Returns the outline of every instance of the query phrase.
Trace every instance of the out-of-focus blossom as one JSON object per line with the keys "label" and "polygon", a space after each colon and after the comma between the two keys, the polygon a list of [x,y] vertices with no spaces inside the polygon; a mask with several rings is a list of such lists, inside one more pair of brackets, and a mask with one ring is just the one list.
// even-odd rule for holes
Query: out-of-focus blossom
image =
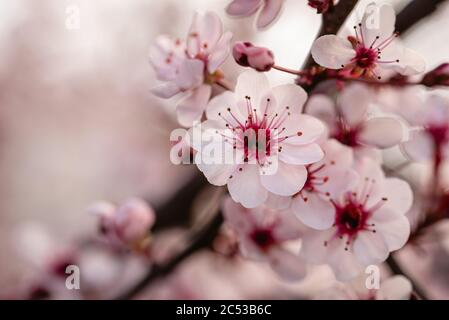
{"label": "out-of-focus blossom", "polygon": [[137,198],[133,198],[128,200],[118,207],[106,202],[100,202],[91,206],[89,212],[99,217],[100,232],[114,243],[124,244],[130,246],[140,246],[147,237],[149,233],[149,230],[155,222],[155,214],[152,208],[148,206],[148,204],[142,200]]}
{"label": "out-of-focus blossom", "polygon": [[430,95],[423,103],[419,100],[415,103],[407,106],[401,114],[405,117],[408,122],[414,127],[410,133],[410,139],[402,144],[402,148],[406,154],[414,160],[421,161],[433,161],[434,164],[438,165],[443,161],[449,157],[449,99],[438,95]]}
{"label": "out-of-focus blossom", "polygon": [[351,36],[346,39],[335,35],[325,35],[317,39],[314,43],[311,50],[314,60],[321,66],[331,69],[346,69],[350,75],[356,77],[361,76],[379,79],[388,71],[395,71],[405,75],[414,75],[425,71],[425,62],[423,58],[413,51],[402,46],[396,39],[398,33],[394,33],[395,21],[395,13],[392,5],[384,4],[380,6],[373,4],[366,7],[364,16],[360,24],[354,27],[355,37]]}
{"label": "out-of-focus blossom", "polygon": [[308,176],[307,180],[303,189],[292,197],[291,204],[291,211],[306,225],[312,228],[322,230],[330,228],[334,222],[335,218],[335,208],[331,201],[339,198],[341,194],[354,186],[358,178],[357,174],[352,168],[354,160],[351,148],[345,146],[334,140],[328,140],[321,145],[325,154],[324,159],[317,163],[313,164],[307,166]]}
{"label": "out-of-focus blossom", "polygon": [[388,116],[382,116],[370,117],[369,112],[369,105],[374,99],[372,91],[364,85],[352,85],[343,90],[338,97],[336,105],[328,96],[319,94],[315,95],[310,98],[306,109],[308,113],[320,119],[327,124],[328,132],[328,136],[337,140],[353,149],[357,158],[365,156],[380,160],[381,156],[379,149],[392,147],[400,143],[403,138],[403,129],[401,123],[395,118]]}
{"label": "out-of-focus blossom", "polygon": [[[257,207],[267,199],[269,192],[283,196],[290,196],[301,190],[307,179],[307,170],[304,166],[319,161],[323,158],[323,153],[317,142],[324,131],[324,125],[315,118],[301,113],[307,94],[297,85],[282,85],[271,89],[265,74],[251,70],[239,75],[235,92],[226,92],[211,100],[206,110],[207,120],[203,124],[203,141],[199,142],[207,145],[200,148],[197,143],[194,147],[199,151],[196,155],[197,166],[205,175],[210,183],[217,185],[227,185],[231,198],[248,208]],[[217,161],[210,159],[210,146],[215,144],[224,150],[224,156]],[[230,163],[224,160],[231,158]]]}
{"label": "out-of-focus blossom", "polygon": [[185,126],[191,126],[194,121],[200,120],[211,94],[211,84],[222,77],[218,69],[230,53],[230,43],[233,33],[223,31],[223,26],[219,17],[214,12],[207,12],[203,14],[196,12],[186,42],[163,35],[158,37],[150,49],[150,61],[157,74],[157,78],[164,82],[151,90],[153,93],[162,98],[170,98],[180,93],[184,93],[183,97],[179,102],[177,106],[178,121]]}
{"label": "out-of-focus blossom", "polygon": [[317,9],[317,13],[323,13],[327,12],[330,8],[332,8],[334,4],[334,0],[308,0],[308,4],[313,8]]}
{"label": "out-of-focus blossom", "polygon": [[289,280],[299,280],[303,278],[306,272],[304,261],[285,247],[286,242],[299,239],[301,234],[302,226],[288,211],[277,211],[264,206],[252,209],[247,209],[236,203],[231,198],[227,198],[224,203],[224,214],[227,224],[237,233],[239,240],[239,246],[243,255],[249,258],[267,262],[272,268],[277,273],[282,277]]}
{"label": "out-of-focus blossom", "polygon": [[267,27],[273,22],[274,22],[279,15],[285,0],[234,0],[226,7],[226,12],[230,15],[236,17],[245,17],[253,15],[257,12],[256,25],[257,28],[260,29]]}
{"label": "out-of-focus blossom", "polygon": [[329,229],[324,231],[309,230],[304,234],[301,252],[308,262],[320,264],[327,263],[332,267],[338,280],[345,281],[355,278],[367,265],[378,264],[386,260],[390,252],[400,249],[405,245],[410,233],[410,224],[405,215],[412,205],[413,195],[411,188],[406,182],[397,178],[386,178],[379,164],[368,158],[364,158],[356,163],[356,170],[359,175],[359,181],[356,187],[341,195],[339,199],[331,200],[335,208],[335,218],[333,226]]}
{"label": "out-of-focus blossom", "polygon": [[377,289],[368,289],[366,286],[366,275],[356,279],[350,283],[342,283],[340,282],[328,290],[322,292],[316,297],[320,299],[333,300],[410,300],[412,293],[412,284],[406,277],[398,275],[391,277],[380,283],[380,287]]}
{"label": "out-of-focus blossom", "polygon": [[426,74],[423,78],[421,82],[424,85],[429,87],[438,86],[449,86],[449,63],[444,63],[427,73]]}
{"label": "out-of-focus blossom", "polygon": [[233,47],[233,56],[236,62],[240,65],[246,67],[250,67],[258,71],[262,72],[269,71],[274,64],[274,57],[272,52],[268,49],[263,47],[259,47],[255,46],[248,42],[236,42]]}

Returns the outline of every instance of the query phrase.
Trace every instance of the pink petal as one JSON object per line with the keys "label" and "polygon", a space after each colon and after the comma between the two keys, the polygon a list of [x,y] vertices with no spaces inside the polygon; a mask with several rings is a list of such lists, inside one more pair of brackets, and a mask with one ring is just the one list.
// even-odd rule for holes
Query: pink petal
{"label": "pink petal", "polygon": [[335,220],[335,208],[329,200],[330,199],[326,199],[315,193],[307,192],[303,192],[301,196],[297,196],[293,199],[292,204],[291,210],[296,216],[299,220],[309,227],[319,230],[325,230],[331,227]]}
{"label": "pink petal", "polygon": [[307,99],[307,93],[299,86],[291,84],[277,86],[272,89],[273,94],[276,100],[276,110],[271,110],[267,113],[279,112],[277,113],[284,111],[288,106],[291,113],[302,113],[303,106]]}
{"label": "pink petal", "polygon": [[407,156],[413,160],[418,161],[424,161],[432,159],[435,152],[433,142],[430,136],[425,131],[421,130],[415,130],[410,132],[410,138],[408,141],[401,143],[401,149],[405,154]]}
{"label": "pink petal", "polygon": [[195,121],[199,121],[205,109],[210,97],[211,93],[211,86],[207,85],[203,85],[196,89],[191,92],[178,103],[177,110],[178,120],[180,124],[187,127],[192,126]]}
{"label": "pink petal", "polygon": [[301,114],[292,114],[282,123],[281,127],[285,127],[285,131],[281,134],[290,137],[283,142],[285,143],[299,145],[303,145],[317,142],[323,135],[325,131],[325,127],[323,123],[316,118],[309,115]]}
{"label": "pink petal", "polygon": [[325,35],[315,40],[312,46],[311,53],[315,62],[324,67],[332,69],[339,69],[343,66],[349,63],[351,59],[355,56],[355,52],[352,48],[349,41],[345,39],[339,37],[335,35]]}
{"label": "pink petal", "polygon": [[[336,108],[334,102],[328,96],[321,94],[314,94],[308,99],[306,107],[306,113],[319,119],[326,125],[326,131],[329,131],[331,135],[336,131]],[[328,132],[325,132],[326,136],[328,135]]]}
{"label": "pink petal", "polygon": [[204,62],[199,60],[193,59],[187,59],[181,64],[179,68],[179,72],[175,80],[178,87],[183,90],[193,89],[199,86],[203,83],[203,79]]}
{"label": "pink petal", "polygon": [[406,214],[410,210],[413,203],[413,192],[410,186],[406,181],[396,178],[387,178],[384,185],[384,190],[385,196],[388,200],[385,202],[384,206],[391,209],[399,214]]}
{"label": "pink petal", "polygon": [[223,28],[222,23],[218,15],[213,12],[209,11],[208,12],[202,13],[196,12],[189,32],[187,44],[187,48],[188,52],[191,57],[195,57],[199,52],[204,52],[208,53],[208,50],[216,45],[223,33]]}
{"label": "pink petal", "polygon": [[268,256],[269,263],[271,267],[282,279],[290,281],[296,281],[301,280],[305,277],[306,273],[306,264],[300,257],[293,254],[287,250],[279,248],[275,248],[270,250]]}
{"label": "pink petal", "polygon": [[230,42],[233,36],[231,32],[225,32],[217,43],[213,48],[209,56],[208,63],[208,69],[209,73],[213,73],[217,70],[219,66],[223,64],[229,54],[231,49]]}
{"label": "pink petal", "polygon": [[180,92],[180,90],[176,84],[169,82],[171,83],[164,83],[152,88],[151,92],[158,97],[162,98],[167,99],[172,97]]}
{"label": "pink petal", "polygon": [[373,2],[366,7],[364,16],[362,20],[362,29],[364,40],[365,47],[370,47],[378,35],[380,37],[376,42],[377,45],[391,36],[395,30],[395,23],[396,17],[394,9],[391,5],[387,4],[378,5]]}
{"label": "pink petal", "polygon": [[265,205],[273,209],[280,210],[286,209],[290,207],[291,201],[291,197],[287,197],[276,195],[272,193],[269,193],[265,203]]}
{"label": "pink petal", "polygon": [[261,99],[266,96],[266,94],[270,92],[270,88],[268,80],[265,74],[253,70],[249,70],[240,74],[237,80],[235,91],[236,100],[241,102],[241,106],[243,110],[246,110],[246,96],[250,97],[251,101],[252,107],[258,109],[262,106]]}
{"label": "pink petal", "polygon": [[322,150],[319,145],[314,143],[305,145],[292,145],[287,143],[283,143],[281,152],[279,152],[279,159],[286,163],[298,165],[305,165],[317,162],[323,158],[324,154]]}
{"label": "pink petal", "polygon": [[[206,111],[206,115],[208,119],[218,121],[222,123],[224,127],[227,123],[233,127],[238,127],[239,123],[244,124],[247,118],[246,113],[242,114],[241,109],[236,107],[237,103],[235,99],[235,94],[230,91],[226,91],[211,99],[207,106]],[[228,110],[230,107],[231,113]]]}
{"label": "pink petal", "polygon": [[264,187],[269,191],[275,194],[282,196],[290,196],[301,190],[304,185],[307,178],[307,171],[304,166],[296,165],[292,165],[281,162],[283,161],[278,161],[278,168],[274,174],[266,175],[261,175],[261,182]]}
{"label": "pink petal", "polygon": [[354,127],[365,121],[367,115],[370,102],[372,101],[374,97],[371,90],[367,87],[362,85],[356,84],[348,87],[341,93],[338,99],[338,105],[345,121],[348,124],[352,127]]}
{"label": "pink petal", "polygon": [[402,141],[403,137],[403,130],[402,126],[399,121],[393,118],[383,117],[376,117],[378,118],[373,118],[365,122],[358,138],[359,142],[367,145],[374,146],[380,148],[387,148],[392,147],[398,144]]}
{"label": "pink petal", "polygon": [[382,236],[387,246],[389,251],[394,251],[399,249],[403,247],[406,243],[409,237],[410,233],[410,224],[407,218],[403,214],[399,214],[386,207],[385,208],[381,208],[374,213],[370,221],[375,224],[376,233]]}
{"label": "pink petal", "polygon": [[227,6],[226,11],[229,15],[238,17],[249,16],[256,12],[259,7],[262,3],[263,0],[234,0]]}
{"label": "pink petal", "polygon": [[245,208],[238,204],[233,201],[231,197],[227,197],[223,202],[223,213],[227,223],[234,229],[239,232],[243,233],[247,233],[252,227],[252,225],[248,216],[249,212]]}
{"label": "pink petal", "polygon": [[[229,181],[229,177],[235,172],[237,166],[230,164],[208,164],[201,162],[196,161],[198,169],[205,175],[209,183],[218,186],[223,186]],[[197,152],[197,158],[201,155]]]}
{"label": "pink petal", "polygon": [[244,207],[248,208],[252,208],[256,207],[260,205],[266,200],[268,193],[266,189],[262,185],[260,180],[259,169],[257,165],[253,164],[242,165],[242,171],[237,170],[233,176],[228,182],[228,189],[231,196],[234,201],[241,203]]}
{"label": "pink petal", "polygon": [[354,254],[360,263],[365,266],[373,264],[378,264],[386,260],[388,256],[389,251],[387,246],[383,238],[379,233],[375,233],[368,231],[363,232],[359,232],[353,244],[353,248]]}
{"label": "pink petal", "polygon": [[265,3],[257,19],[256,25],[258,29],[261,29],[266,27],[276,20],[275,19],[279,16],[280,11],[282,8],[284,0],[265,0],[264,3]]}

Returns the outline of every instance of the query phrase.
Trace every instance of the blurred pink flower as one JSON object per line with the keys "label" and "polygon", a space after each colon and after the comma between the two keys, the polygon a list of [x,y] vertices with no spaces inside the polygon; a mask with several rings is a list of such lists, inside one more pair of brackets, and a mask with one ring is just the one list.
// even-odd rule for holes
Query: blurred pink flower
{"label": "blurred pink flower", "polygon": [[323,133],[324,127],[320,121],[308,115],[301,114],[307,95],[304,90],[295,85],[283,85],[270,89],[268,81],[264,74],[251,70],[239,75],[235,92],[226,92],[211,100],[206,109],[207,120],[203,124],[202,129],[211,140],[199,142],[210,145],[217,144],[224,147],[224,158],[232,158],[233,162],[217,161],[210,161],[207,147],[199,148],[198,143],[194,147],[199,151],[196,155],[197,166],[205,175],[210,183],[217,185],[227,185],[232,198],[249,209],[261,204],[267,199],[269,192],[283,196],[290,196],[301,190],[307,180],[307,172],[305,165],[320,161],[324,154],[316,142]]}
{"label": "blurred pink flower", "polygon": [[288,211],[283,211],[273,210],[265,206],[263,206],[249,210],[234,202],[231,198],[227,198],[224,202],[224,214],[227,224],[236,232],[239,239],[239,248],[244,256],[251,259],[267,262],[275,272],[279,274],[282,278],[289,280],[300,280],[305,276],[306,270],[304,261],[285,247],[285,244],[289,241],[299,239],[301,234],[302,226]]}
{"label": "blurred pink flower", "polygon": [[230,15],[236,17],[243,17],[250,16],[258,12],[256,23],[256,28],[261,29],[267,27],[279,16],[281,10],[285,0],[234,0],[226,7],[226,12]]}
{"label": "blurred pink flower", "polygon": [[149,230],[153,225],[155,221],[155,214],[152,208],[147,205],[147,203],[140,199],[136,198],[133,198],[128,200],[118,207],[106,202],[100,202],[95,204],[90,207],[89,212],[99,217],[100,229],[101,233],[103,234],[114,243],[121,243],[127,245],[134,245],[148,236]]}
{"label": "blurred pink flower", "polygon": [[150,49],[150,62],[156,72],[157,78],[164,82],[151,90],[155,95],[162,98],[170,98],[180,93],[185,93],[183,97],[178,103],[177,108],[178,120],[182,126],[190,126],[196,121],[200,120],[211,94],[211,84],[222,76],[217,69],[225,60],[230,52],[230,42],[233,34],[229,32],[223,33],[223,27],[220,19],[214,12],[207,12],[202,14],[196,12],[189,32],[186,43],[179,39],[175,40],[163,35],[158,37]]}
{"label": "blurred pink flower", "polygon": [[240,65],[246,67],[250,67],[258,71],[262,72],[269,71],[274,64],[274,58],[273,54],[269,49],[262,47],[257,47],[248,42],[236,42],[233,47],[233,56],[236,62]]}
{"label": "blurred pink flower", "polygon": [[403,129],[401,123],[393,117],[387,116],[383,116],[369,117],[369,105],[374,99],[372,91],[364,85],[353,85],[348,87],[340,93],[336,105],[328,96],[319,94],[312,96],[307,105],[307,113],[317,117],[327,124],[328,131],[328,135],[353,149],[357,158],[365,156],[380,160],[381,155],[378,149],[382,149],[392,147],[400,143],[403,138]]}
{"label": "blurred pink flower", "polygon": [[405,181],[395,178],[385,178],[383,171],[378,163],[368,158],[364,158],[357,163],[356,168],[360,178],[358,183],[355,187],[343,194],[336,200],[331,200],[335,208],[335,218],[333,226],[329,229],[324,231],[311,230],[304,233],[301,252],[308,262],[321,264],[326,263],[332,267],[338,280],[347,281],[357,276],[367,265],[378,264],[386,260],[390,252],[397,250],[403,247],[408,239],[410,232],[410,224],[405,215],[411,207],[413,200],[413,194],[411,188]]}
{"label": "blurred pink flower", "polygon": [[314,59],[319,65],[331,69],[338,69],[345,68],[351,71],[352,75],[374,77],[380,79],[385,71],[392,70],[398,72],[403,75],[412,75],[424,72],[425,68],[425,62],[423,58],[412,50],[404,47],[394,39],[398,36],[394,33],[395,23],[395,11],[391,5],[385,4],[380,6],[373,4],[367,6],[362,22],[359,25],[354,27],[355,33],[355,37],[351,36],[346,39],[336,35],[325,35],[319,38],[314,42],[311,52]]}

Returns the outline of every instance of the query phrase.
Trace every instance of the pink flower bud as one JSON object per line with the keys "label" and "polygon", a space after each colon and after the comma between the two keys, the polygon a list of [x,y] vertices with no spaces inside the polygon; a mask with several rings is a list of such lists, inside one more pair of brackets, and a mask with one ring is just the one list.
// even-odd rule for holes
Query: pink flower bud
{"label": "pink flower bud", "polygon": [[262,47],[257,47],[248,42],[235,42],[233,49],[233,56],[235,60],[239,65],[252,68],[258,71],[262,72],[269,71],[274,64],[274,58],[273,54],[269,49]]}
{"label": "pink flower bud", "polygon": [[155,214],[152,208],[151,208],[141,199],[134,198],[127,201],[117,209],[114,222],[115,230],[118,237],[125,243],[131,243],[140,239],[144,238],[155,221]]}
{"label": "pink flower bud", "polygon": [[443,63],[425,75],[422,80],[422,84],[429,87],[441,85],[439,86],[449,86],[449,63]]}
{"label": "pink flower bud", "polygon": [[317,13],[324,13],[334,6],[333,0],[309,0],[308,3],[310,7],[317,9]]}

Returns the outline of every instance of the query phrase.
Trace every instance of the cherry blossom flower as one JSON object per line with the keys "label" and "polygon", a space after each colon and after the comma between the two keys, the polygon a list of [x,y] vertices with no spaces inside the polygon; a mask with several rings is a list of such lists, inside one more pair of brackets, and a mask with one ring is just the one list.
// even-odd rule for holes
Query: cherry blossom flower
{"label": "cherry blossom flower", "polygon": [[349,71],[352,76],[362,76],[380,79],[387,71],[396,71],[403,75],[411,75],[420,73],[425,70],[425,63],[422,57],[413,51],[402,46],[396,39],[398,34],[394,32],[395,22],[395,13],[392,5],[384,4],[380,6],[371,4],[366,8],[364,16],[359,24],[354,27],[355,36],[350,36],[346,39],[336,35],[325,35],[317,39],[313,44],[311,53],[315,61],[322,66],[331,69],[344,69]]}
{"label": "cherry blossom flower", "polygon": [[380,149],[390,148],[400,143],[403,138],[403,128],[400,122],[396,119],[390,116],[382,116],[370,117],[369,110],[370,103],[374,100],[372,92],[365,86],[357,84],[348,87],[338,95],[336,106],[328,96],[319,94],[312,96],[309,100],[307,106],[307,113],[317,117],[327,124],[328,136],[337,140],[343,144],[350,147],[354,150],[356,158],[367,156],[380,160],[381,156]]}
{"label": "cherry blossom flower", "polygon": [[328,290],[322,292],[318,297],[319,299],[334,300],[409,300],[412,295],[412,284],[406,277],[398,275],[397,276],[393,276],[381,282],[379,289],[368,289],[366,286],[366,274],[364,277],[360,277],[350,283],[343,283],[339,282]]}
{"label": "cherry blossom flower", "polygon": [[402,144],[402,149],[408,156],[417,161],[433,161],[434,165],[438,165],[445,160],[449,158],[449,99],[435,94],[427,97],[424,101],[418,100],[413,104],[410,105],[401,113],[413,127],[413,130],[411,131],[409,140]]}
{"label": "cherry blossom flower", "polygon": [[230,53],[230,41],[233,33],[227,32],[223,33],[223,26],[219,17],[214,12],[207,12],[203,14],[196,12],[186,42],[179,39],[175,40],[163,35],[158,37],[150,49],[150,62],[156,72],[158,79],[164,82],[151,90],[155,95],[162,98],[170,98],[180,93],[184,93],[183,97],[179,102],[177,106],[178,121],[185,126],[191,126],[194,121],[200,120],[211,94],[211,84],[223,76],[218,69]]}
{"label": "cherry blossom flower", "polygon": [[273,22],[274,22],[279,15],[283,5],[284,0],[234,0],[226,7],[226,12],[230,15],[236,17],[244,17],[254,15],[257,11],[256,26],[259,30],[267,27]]}
{"label": "cherry blossom flower", "polygon": [[[307,179],[306,165],[320,161],[324,155],[317,142],[324,131],[324,126],[320,121],[308,115],[301,114],[302,108],[307,96],[303,89],[295,85],[282,85],[271,89],[265,74],[250,70],[239,76],[235,92],[226,92],[211,100],[206,110],[207,120],[202,124],[203,131],[208,132],[211,142],[203,137],[201,143],[209,145],[199,148],[197,143],[192,147],[198,150],[195,161],[210,183],[217,185],[227,185],[231,198],[248,208],[257,207],[267,199],[269,192],[283,196],[290,196],[301,190]],[[210,157],[208,147],[215,144],[224,149],[225,159],[229,154],[234,161],[226,162],[222,157],[216,161],[205,161]]]}
{"label": "cherry blossom flower", "polygon": [[123,244],[132,246],[139,245],[148,235],[149,230],[155,222],[155,214],[152,208],[147,205],[143,200],[137,198],[133,198],[128,200],[118,207],[116,207],[112,204],[107,202],[99,202],[93,205],[89,208],[89,212],[99,217],[99,222],[100,232],[110,240],[114,244]]}
{"label": "cherry blossom flower", "polygon": [[265,72],[270,70],[274,64],[274,57],[272,52],[268,49],[263,47],[259,47],[255,46],[248,42],[236,42],[233,47],[233,56],[236,62],[240,65],[246,67],[250,67],[256,70],[261,72]]}
{"label": "cherry blossom flower", "polygon": [[282,277],[289,280],[299,280],[303,278],[306,272],[303,260],[293,253],[286,247],[286,242],[299,239],[303,226],[287,211],[277,211],[265,206],[261,206],[253,209],[247,209],[236,203],[231,198],[227,198],[224,202],[223,209],[227,224],[236,232],[239,239],[239,246],[240,250],[245,257],[256,260],[267,262],[272,268],[277,273]]}
{"label": "cherry blossom flower", "polygon": [[358,161],[355,168],[359,175],[359,181],[355,187],[341,195],[339,199],[331,199],[335,209],[334,223],[332,227],[323,231],[316,231],[311,229],[304,234],[301,252],[308,262],[319,264],[328,263],[334,271],[337,279],[341,281],[346,281],[356,277],[367,265],[378,264],[386,260],[390,252],[397,250],[403,247],[408,239],[410,232],[410,224],[405,214],[411,207],[413,200],[413,194],[411,188],[406,182],[397,178],[386,178],[379,164],[371,159],[364,158]]}
{"label": "cherry blossom flower", "polygon": [[322,230],[330,228],[334,222],[335,208],[330,199],[338,199],[341,194],[350,188],[356,183],[358,178],[357,174],[352,168],[354,160],[351,148],[345,146],[334,140],[328,140],[321,145],[325,155],[324,159],[317,163],[306,166],[308,173],[308,177],[303,189],[293,196],[291,202],[291,211],[306,225],[312,228]]}

